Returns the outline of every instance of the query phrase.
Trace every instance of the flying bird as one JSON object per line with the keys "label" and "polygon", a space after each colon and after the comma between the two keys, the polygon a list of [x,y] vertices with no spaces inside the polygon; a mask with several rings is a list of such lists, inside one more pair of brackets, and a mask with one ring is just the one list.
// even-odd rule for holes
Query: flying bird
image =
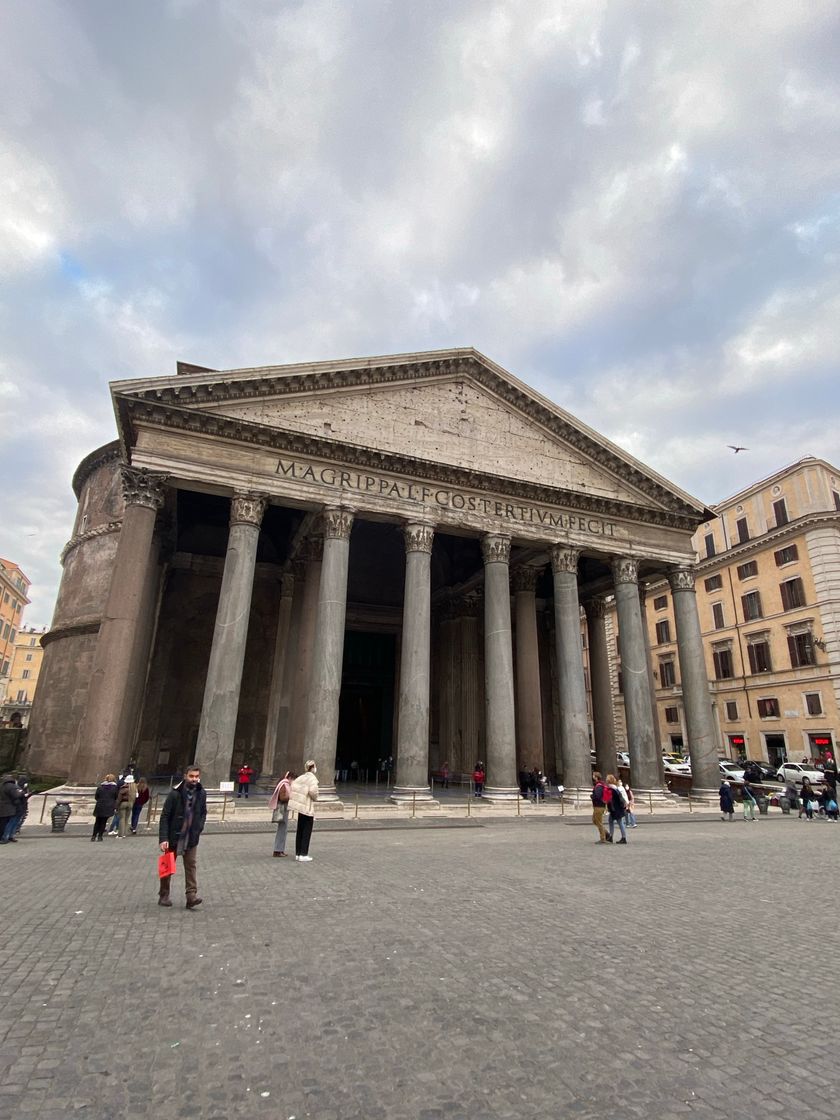
{"label": "flying bird", "polygon": [[747,451],[751,449],[741,446],[731,445],[726,445],[732,449],[735,454],[741,451]]}

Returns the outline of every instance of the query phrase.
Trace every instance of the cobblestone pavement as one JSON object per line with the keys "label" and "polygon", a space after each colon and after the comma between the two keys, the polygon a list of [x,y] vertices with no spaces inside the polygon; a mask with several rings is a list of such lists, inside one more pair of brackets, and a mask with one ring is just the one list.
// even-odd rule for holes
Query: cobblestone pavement
{"label": "cobblestone pavement", "polygon": [[151,836],[92,845],[78,836],[27,837],[0,853],[4,934],[0,951],[0,1115],[45,1120],[186,1117],[339,1120],[560,1117],[586,1118],[837,1117],[834,1050],[840,1024],[830,967],[840,952],[834,866],[840,826],[789,820],[639,824],[626,847],[595,845],[592,826],[514,821],[468,828],[339,832],[314,829],[311,865],[271,858],[268,834],[210,835],[200,845],[199,880],[204,906],[184,911],[181,875],[172,910],[156,906],[156,847]]}

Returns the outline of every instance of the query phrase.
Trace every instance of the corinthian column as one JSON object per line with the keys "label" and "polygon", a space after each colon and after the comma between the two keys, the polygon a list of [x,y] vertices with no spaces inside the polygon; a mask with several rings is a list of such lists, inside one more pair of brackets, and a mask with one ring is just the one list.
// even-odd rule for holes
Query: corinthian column
{"label": "corinthian column", "polygon": [[489,534],[482,538],[482,551],[485,568],[484,596],[485,600],[485,685],[487,768],[484,796],[491,800],[508,800],[516,797],[518,790],[516,775],[516,746],[509,571],[510,537]]}
{"label": "corinthian column", "polygon": [[353,518],[352,512],[337,508],[326,508],[323,515],[324,538],[311,677],[308,699],[304,739],[305,743],[305,759],[313,759],[317,765],[320,786],[319,799],[336,802],[335,765],[343,655],[350,540]]}
{"label": "corinthian column", "polygon": [[613,570],[619,629],[619,646],[621,658],[624,702],[627,726],[632,788],[637,791],[663,791],[659,780],[658,751],[652,716],[649,681],[639,594],[637,565],[635,559],[622,557],[613,559]]}
{"label": "corinthian column", "polygon": [[229,780],[247,638],[254,574],[260,528],[267,500],[263,494],[236,493],[231,502],[229,536],[203,701],[196,751],[196,761],[202,770],[202,782],[206,788],[218,788],[221,781]]}
{"label": "corinthian column", "polygon": [[285,677],[285,664],[289,655],[291,619],[295,580],[292,574],[288,572],[282,575],[280,580],[281,594],[278,612],[269,696],[261,774],[270,776],[274,773],[276,752],[281,733],[286,731],[288,718],[288,707],[283,712],[283,685]]}
{"label": "corinthian column", "polygon": [[561,745],[563,764],[563,782],[567,789],[589,790],[591,786],[591,771],[585,684],[580,631],[580,605],[577,576],[579,550],[562,545],[554,545],[551,551],[554,590],[559,698],[561,718]]}
{"label": "corinthian column", "polygon": [[669,582],[672,589],[683,700],[692,772],[692,792],[704,795],[715,795],[719,785],[718,746],[696,601],[694,570],[688,566],[674,568],[669,574]]}
{"label": "corinthian column", "polygon": [[516,720],[518,766],[527,770],[544,767],[544,757],[539,655],[535,591],[539,570],[531,567],[517,567],[513,573],[513,581],[515,612]]}
{"label": "corinthian column", "polygon": [[84,718],[70,776],[75,784],[95,784],[107,771],[117,772],[128,762],[145,685],[149,642],[151,638],[157,556],[154,534],[156,517],[164,499],[165,476],[123,465],[121,469],[125,507],[108,597],[98,635]]}
{"label": "corinthian column", "polygon": [[432,526],[420,523],[410,523],[404,527],[406,565],[399,687],[396,781],[391,797],[393,801],[416,800],[432,801],[429,783],[429,716],[431,589],[431,558],[434,530]]}
{"label": "corinthian column", "polygon": [[613,709],[608,646],[605,623],[606,605],[604,598],[592,598],[585,603],[587,623],[594,740],[596,756],[596,767],[604,776],[617,766],[614,717]]}

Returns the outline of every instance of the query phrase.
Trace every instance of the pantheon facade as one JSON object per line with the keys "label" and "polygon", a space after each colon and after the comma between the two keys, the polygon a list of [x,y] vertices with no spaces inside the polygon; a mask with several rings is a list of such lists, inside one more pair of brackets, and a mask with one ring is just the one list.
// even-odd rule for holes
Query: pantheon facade
{"label": "pantheon facade", "polygon": [[616,766],[605,604],[615,602],[632,785],[638,791],[663,789],[642,604],[646,583],[668,577],[673,593],[684,707],[696,789],[718,787],[717,746],[694,592],[692,533],[713,514],[700,503],[471,348],[384,357],[220,371],[179,363],[177,376],[112,383],[118,439],[86,456],[73,478],[78,514],[62,556],[63,576],[30,725],[29,768],[85,786],[135,758],[143,774],[172,774],[196,758],[211,789],[245,760],[266,776],[317,760],[324,798],[336,797],[335,773],[373,773],[384,759],[393,759],[393,798],[430,798],[430,774],[446,763],[453,774],[470,772],[478,758],[486,764],[486,798],[501,801],[516,795],[518,769],[540,767],[571,789],[589,789],[592,747],[603,770]]}

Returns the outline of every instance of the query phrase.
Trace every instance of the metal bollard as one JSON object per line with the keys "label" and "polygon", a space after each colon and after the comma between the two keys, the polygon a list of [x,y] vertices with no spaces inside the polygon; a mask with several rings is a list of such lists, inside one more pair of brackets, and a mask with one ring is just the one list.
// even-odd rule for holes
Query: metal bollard
{"label": "metal bollard", "polygon": [[466,804],[467,814],[468,819],[471,815],[471,798],[469,795]]}
{"label": "metal bollard", "polygon": [[39,824],[43,822],[46,808],[47,798],[47,794],[44,794],[43,805],[42,803],[42,808],[39,820]]}
{"label": "metal bollard", "polygon": [[223,792],[223,801],[221,818],[221,822],[225,821],[226,808],[227,800],[227,792]]}
{"label": "metal bollard", "polygon": [[688,804],[690,813],[693,812],[690,791],[687,796]]}
{"label": "metal bollard", "polygon": [[411,817],[414,818],[416,814],[416,793],[414,790],[412,793],[412,804]]}
{"label": "metal bollard", "polygon": [[519,793],[517,793],[516,803],[517,811],[517,816],[521,816],[520,807],[521,798]]}
{"label": "metal bollard", "polygon": [[649,800],[649,814],[653,814],[654,809],[653,808],[652,793],[649,792],[648,796]]}
{"label": "metal bollard", "polygon": [[355,798],[354,819],[358,819],[359,797],[358,793],[356,793]]}

